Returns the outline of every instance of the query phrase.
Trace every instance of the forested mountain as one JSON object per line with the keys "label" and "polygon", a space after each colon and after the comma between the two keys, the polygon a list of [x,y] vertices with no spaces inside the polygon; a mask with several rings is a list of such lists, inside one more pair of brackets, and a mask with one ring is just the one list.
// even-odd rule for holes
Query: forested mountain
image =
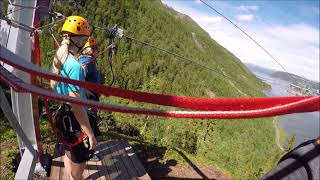
{"label": "forested mountain", "polygon": [[[160,0],[92,0],[78,2],[77,9],[72,1],[55,1],[53,9],[66,15],[81,15],[88,19],[91,24],[101,27],[106,28],[116,24],[125,30],[125,35],[139,39],[184,56],[212,69],[210,70],[154,49],[124,37],[119,41],[117,53],[113,61],[116,79],[113,86],[122,88],[147,92],[198,97],[257,97],[264,96],[262,90],[269,87],[258,79],[232,54],[216,42],[188,16],[179,13],[162,4]],[[212,165],[220,168],[225,172],[238,179],[256,179],[270,169],[278,159],[280,153],[274,142],[274,132],[271,118],[244,120],[219,120],[179,119],[150,116],[133,115],[101,112],[101,116],[105,119],[113,119],[119,124],[136,128],[140,131],[139,138],[146,142],[170,149],[178,149],[183,151],[200,163]],[[53,40],[48,34],[48,30],[44,29],[41,33],[41,52],[43,68],[48,68],[52,61],[55,50]],[[158,106],[138,103],[111,97],[102,97],[101,101],[145,108],[161,108]],[[107,61],[107,56],[98,58],[98,66],[107,85],[111,80],[111,73]],[[108,46],[105,30],[94,28],[94,35],[97,39],[100,48],[104,50]],[[59,32],[62,23],[60,21],[54,29],[56,36],[60,40]],[[165,154],[169,158],[174,156],[169,151]]]}

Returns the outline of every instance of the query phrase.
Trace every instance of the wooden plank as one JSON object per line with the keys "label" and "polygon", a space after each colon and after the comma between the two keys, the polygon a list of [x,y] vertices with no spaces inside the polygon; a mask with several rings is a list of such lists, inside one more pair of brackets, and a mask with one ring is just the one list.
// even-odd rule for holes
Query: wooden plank
{"label": "wooden plank", "polygon": [[[98,178],[96,179],[101,180],[110,180],[109,174],[106,167],[103,165],[102,160],[101,162],[100,160],[96,162],[96,163],[98,170],[97,172]],[[96,176],[92,176],[94,180],[95,177]]]}
{"label": "wooden plank", "polygon": [[[97,161],[99,161],[99,159],[97,159],[95,155],[88,161],[87,160],[86,170],[88,170],[88,179],[99,179],[98,169],[97,165]],[[99,142],[95,150],[95,154],[99,152]]]}
{"label": "wooden plank", "polygon": [[109,179],[110,179],[107,167],[104,163],[103,158],[104,160],[104,153],[105,153],[103,149],[107,146],[108,142],[100,142],[98,145],[98,151],[95,155],[95,156],[100,159],[99,160],[97,163],[98,169],[98,178],[102,180]]}
{"label": "wooden plank", "polygon": [[[86,178],[105,180],[114,179],[151,179],[145,170],[143,166],[127,141],[122,140],[120,141],[111,141],[99,143],[96,150],[95,156],[86,163],[86,167],[83,175],[85,179]],[[64,180],[69,178],[65,170],[63,162],[64,154],[63,145],[56,145],[55,150],[54,157],[51,170],[51,180],[57,180],[53,177]]]}
{"label": "wooden plank", "polygon": [[86,162],[86,168],[84,174],[84,178],[93,179],[100,179],[98,170],[97,163],[98,162],[100,161],[98,157],[95,155],[98,154],[101,146],[99,146],[99,143],[95,150],[95,154],[90,160]]}
{"label": "wooden plank", "polygon": [[[110,147],[111,147],[113,143],[111,140],[109,143],[108,141],[108,146],[106,146],[102,147],[101,152],[104,157],[103,158],[102,164],[105,166],[109,175],[109,178],[112,180],[116,179],[120,179],[120,177],[118,173],[117,168],[115,164],[115,160],[112,157],[112,153]],[[100,175],[101,177],[101,174]]]}
{"label": "wooden plank", "polygon": [[100,157],[98,154],[102,153],[102,149],[103,147],[106,143],[105,144],[100,142],[97,147],[96,150],[96,152],[93,160],[97,160],[96,161],[97,172],[93,174],[91,174],[92,179],[104,180],[108,180],[110,179],[107,169],[103,164],[102,161],[103,161],[103,157]]}
{"label": "wooden plank", "polygon": [[88,173],[90,173],[89,170],[88,165],[89,167],[89,161],[87,161],[85,167],[85,168],[82,175],[84,179],[88,178],[90,174]]}
{"label": "wooden plank", "polygon": [[144,166],[142,164],[135,153],[134,152],[132,148],[128,143],[127,141],[123,141],[121,142],[126,151],[128,155],[128,156],[134,165],[135,168],[137,172],[139,177],[138,179],[148,180],[151,179],[150,177],[145,170]]}
{"label": "wooden plank", "polygon": [[130,177],[126,168],[120,156],[122,155],[118,152],[118,150],[117,146],[119,146],[119,141],[117,142],[113,142],[112,146],[110,146],[110,149],[112,153],[112,158],[113,158],[118,171],[118,175],[119,174],[121,179],[130,179]]}
{"label": "wooden plank", "polygon": [[[100,179],[99,176],[97,165],[97,161],[99,161],[99,159],[95,157],[97,156],[95,155],[90,159],[90,160],[86,162],[86,166],[84,170],[83,175],[84,179],[92,179],[97,180],[95,179]],[[100,153],[99,152],[100,148],[101,144],[100,146],[101,143],[98,143],[97,147],[96,145],[95,154]]]}
{"label": "wooden plank", "polygon": [[128,156],[124,146],[123,147],[123,143],[121,141],[124,141],[122,140],[118,142],[117,147],[116,145],[117,149],[117,150],[121,159],[123,163],[124,164],[129,176],[130,176],[130,179],[137,179],[139,177],[137,172],[134,166],[134,165]]}
{"label": "wooden plank", "polygon": [[60,175],[59,176],[60,172],[61,166],[63,166],[63,162],[62,155],[63,152],[61,152],[63,149],[62,145],[58,144],[56,144],[55,147],[53,157],[51,168],[50,176],[50,180],[58,180]]}

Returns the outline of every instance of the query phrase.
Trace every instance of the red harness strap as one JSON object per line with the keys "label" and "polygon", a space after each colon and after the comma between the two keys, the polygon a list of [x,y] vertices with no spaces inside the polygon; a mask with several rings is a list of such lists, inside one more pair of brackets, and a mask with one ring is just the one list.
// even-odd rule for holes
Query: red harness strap
{"label": "red harness strap", "polygon": [[43,96],[43,98],[44,102],[47,115],[48,119],[50,125],[57,137],[59,141],[65,145],[70,146],[68,147],[72,147],[76,146],[81,143],[86,136],[86,135],[83,131],[80,135],[75,143],[70,143],[66,141],[62,138],[53,124],[52,114],[49,108],[48,101],[48,99],[47,98]]}
{"label": "red harness strap", "polygon": [[[53,117],[48,104],[48,98],[43,96],[43,99],[47,116],[49,123],[53,131],[60,142],[67,146],[72,147],[76,146],[81,143],[86,135],[84,132],[82,132],[75,143],[70,143],[66,141],[61,137],[56,128],[53,124]],[[39,38],[38,33],[36,30],[34,33],[34,58],[36,58],[37,62],[37,64],[40,68],[41,64],[40,49],[39,42]],[[41,77],[40,85],[43,89],[45,87],[43,81],[43,80]],[[35,81],[36,76],[32,76],[34,77],[34,81],[33,79],[34,83]]]}

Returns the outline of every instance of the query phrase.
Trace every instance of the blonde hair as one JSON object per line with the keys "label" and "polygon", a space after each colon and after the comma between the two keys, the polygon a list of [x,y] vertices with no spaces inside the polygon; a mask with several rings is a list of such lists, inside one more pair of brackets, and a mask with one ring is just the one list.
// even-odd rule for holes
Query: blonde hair
{"label": "blonde hair", "polygon": [[[61,45],[58,49],[53,59],[52,68],[51,72],[52,71],[55,74],[59,74],[61,70],[62,66],[67,58],[69,53],[69,46],[70,42],[69,37],[65,36],[64,37],[64,38],[62,42],[61,41]],[[51,79],[50,84],[51,88],[54,89],[54,88],[57,83],[56,81],[52,80]]]}
{"label": "blonde hair", "polygon": [[93,55],[93,48],[92,47],[88,47],[82,50],[82,55]]}

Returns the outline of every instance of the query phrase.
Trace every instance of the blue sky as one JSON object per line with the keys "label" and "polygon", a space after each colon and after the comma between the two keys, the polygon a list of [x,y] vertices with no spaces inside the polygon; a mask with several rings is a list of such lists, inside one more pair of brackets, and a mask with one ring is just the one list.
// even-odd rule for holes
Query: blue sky
{"label": "blue sky", "polygon": [[[244,0],[240,1],[212,1],[204,0],[215,8],[234,22],[243,29],[256,40],[274,56],[287,71],[307,78],[313,80],[319,81],[319,1],[306,0],[308,1],[296,0],[292,1],[288,0],[279,1],[273,0],[266,1],[252,0],[248,1]],[[282,70],[280,66],[256,45],[232,25],[212,10],[210,9],[199,0],[162,0],[163,3],[171,7],[177,11],[189,16],[205,30],[209,33],[211,37],[238,57],[241,61],[279,70]]]}

